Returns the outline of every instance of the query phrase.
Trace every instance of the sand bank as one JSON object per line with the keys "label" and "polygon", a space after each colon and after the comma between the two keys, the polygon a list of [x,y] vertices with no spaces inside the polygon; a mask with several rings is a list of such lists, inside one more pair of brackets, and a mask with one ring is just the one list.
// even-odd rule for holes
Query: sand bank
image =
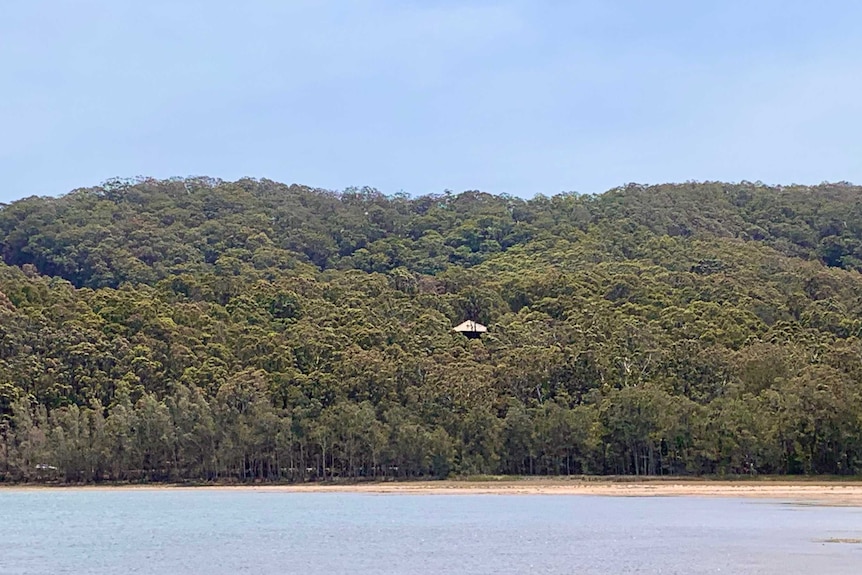
{"label": "sand bank", "polygon": [[[631,482],[524,480],[520,481],[491,481],[487,482],[457,481],[386,483],[376,483],[349,485],[304,485],[251,487],[251,489],[296,492],[350,492],[361,493],[437,495],[441,494],[500,495],[540,495],[658,497],[692,496],[705,497],[740,497],[774,499],[822,504],[862,506],[862,482],[821,483],[704,481],[652,482],[647,481]],[[234,487],[217,487],[229,490]]]}
{"label": "sand bank", "polygon": [[[668,479],[629,481],[592,479],[588,480],[569,480],[550,478],[531,478],[519,480],[464,481],[460,480],[387,482],[328,484],[316,483],[285,485],[205,485],[201,486],[167,485],[127,485],[63,487],[57,489],[185,489],[208,490],[248,490],[265,492],[306,493],[340,493],[439,495],[549,495],[639,497],[676,497],[680,496],[753,498],[776,499],[822,505],[841,505],[862,506],[862,481],[770,480],[717,481],[709,480]],[[20,490],[53,488],[49,486],[11,486],[4,489]]]}

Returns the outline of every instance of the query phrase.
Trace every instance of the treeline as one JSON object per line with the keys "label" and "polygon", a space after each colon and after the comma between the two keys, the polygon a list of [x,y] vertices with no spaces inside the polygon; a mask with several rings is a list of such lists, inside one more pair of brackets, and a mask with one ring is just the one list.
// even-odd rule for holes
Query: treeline
{"label": "treeline", "polygon": [[705,406],[654,387],[630,387],[609,392],[597,402],[568,407],[554,400],[528,405],[513,399],[502,410],[479,406],[431,420],[395,404],[381,413],[370,401],[340,401],[326,407],[316,400],[289,409],[274,407],[268,394],[266,373],[246,370],[230,378],[209,401],[200,389],[180,386],[162,400],[147,392],[132,405],[127,388],[120,386],[114,404],[107,409],[97,402],[83,407],[72,405],[48,411],[25,400],[16,402],[0,445],[0,473],[9,481],[288,481],[428,477],[441,478],[454,474],[569,475],[573,474],[656,475],[707,474],[845,474],[857,471],[862,448],[858,386],[841,379],[832,369],[816,368],[771,393],[716,399]]}
{"label": "treeline", "polygon": [[61,198],[31,197],[0,207],[0,255],[8,265],[33,265],[40,274],[65,278],[77,287],[117,287],[126,282],[153,284],[163,279],[187,274],[214,273],[226,275],[258,270],[282,271],[306,263],[318,268],[385,273],[397,268],[434,276],[451,266],[472,267],[513,247],[562,239],[576,241],[597,232],[615,257],[631,258],[643,236],[736,238],[765,244],[785,255],[820,261],[829,266],[862,271],[862,204],[859,187],[843,183],[815,186],[766,187],[760,184],[695,183],[653,186],[628,185],[599,195],[562,194],[528,200],[473,191],[410,198],[404,195],[386,196],[371,188],[330,191],[249,178],[228,183],[206,177],[165,181],[148,179],[110,181],[100,186],[77,190]]}
{"label": "treeline", "polygon": [[[0,208],[0,481],[304,481],[334,478],[444,477],[451,474],[855,474],[862,471],[862,305],[860,188],[838,183],[810,188],[714,183],[622,188],[597,196],[562,195],[528,200],[471,192],[411,198],[362,189],[338,193],[253,180],[230,183],[200,179],[117,181],[57,198],[29,198]],[[467,340],[450,329],[467,317],[490,327],[482,340]]]}

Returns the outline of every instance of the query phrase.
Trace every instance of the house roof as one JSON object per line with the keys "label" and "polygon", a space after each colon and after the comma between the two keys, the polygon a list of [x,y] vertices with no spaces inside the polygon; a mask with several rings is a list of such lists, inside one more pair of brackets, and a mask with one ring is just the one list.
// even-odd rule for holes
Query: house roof
{"label": "house roof", "polygon": [[487,327],[472,320],[468,320],[453,328],[453,331],[460,332],[487,332]]}

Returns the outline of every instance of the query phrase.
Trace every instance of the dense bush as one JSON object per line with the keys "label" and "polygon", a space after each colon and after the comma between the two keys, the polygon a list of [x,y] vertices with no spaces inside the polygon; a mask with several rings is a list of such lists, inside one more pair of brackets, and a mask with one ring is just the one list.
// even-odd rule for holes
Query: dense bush
{"label": "dense bush", "polygon": [[[862,469],[862,277],[862,189],[845,184],[776,188],[753,184],[694,183],[648,187],[631,185],[596,196],[559,195],[528,200],[474,192],[412,198],[357,188],[338,193],[251,179],[231,183],[201,179],[115,181],[57,198],[28,198],[0,208],[0,478],[7,480],[303,480],[333,477],[444,476],[451,473],[576,474],[859,473]],[[480,340],[467,340],[450,329],[467,317],[488,324],[490,332]]]}

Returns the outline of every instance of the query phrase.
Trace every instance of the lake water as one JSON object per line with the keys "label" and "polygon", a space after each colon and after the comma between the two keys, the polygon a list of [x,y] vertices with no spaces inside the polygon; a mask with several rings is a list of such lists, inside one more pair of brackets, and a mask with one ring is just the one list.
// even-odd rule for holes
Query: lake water
{"label": "lake water", "polygon": [[862,509],[789,505],[778,501],[746,499],[590,497],[586,496],[388,495],[333,493],[295,493],[248,490],[0,490],[0,574],[279,574],[283,573],[322,574],[630,574],[862,574],[862,544],[824,543],[824,538],[862,538]]}

